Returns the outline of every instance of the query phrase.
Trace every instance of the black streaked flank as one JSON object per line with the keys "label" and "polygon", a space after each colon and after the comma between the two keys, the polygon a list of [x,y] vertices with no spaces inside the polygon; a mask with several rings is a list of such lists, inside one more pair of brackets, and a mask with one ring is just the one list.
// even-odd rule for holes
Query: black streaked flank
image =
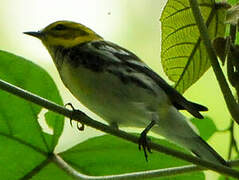
{"label": "black streaked flank", "polygon": [[[106,65],[106,61],[101,60],[101,58],[96,54],[90,53],[86,51],[84,51],[84,48],[80,47],[83,45],[79,45],[71,48],[65,48],[61,46],[53,47],[54,53],[56,57],[57,61],[62,60],[67,60],[72,66],[76,68],[80,66],[83,66],[93,71],[98,72],[102,72],[104,68]],[[60,64],[60,62],[57,62],[57,64]]]}
{"label": "black streaked flank", "polygon": [[[142,88],[149,90],[152,94],[156,95],[155,92],[151,86],[147,84],[142,80],[132,74],[139,73],[131,67],[125,68],[126,66],[125,61],[131,57],[125,55],[120,58],[119,57],[118,52],[116,57],[114,52],[111,53],[112,57],[117,58],[117,62],[108,57],[104,56],[101,55],[88,50],[90,48],[83,44],[68,49],[58,46],[55,50],[55,55],[58,56],[56,59],[61,60],[63,59],[68,61],[72,66],[76,68],[80,66],[82,66],[92,71],[97,72],[107,72],[119,78],[124,84],[133,83],[137,85]],[[116,69],[111,69],[110,66],[116,64],[118,68]],[[95,43],[94,45],[96,44],[95,48],[100,48],[100,47],[99,43]],[[57,64],[62,64],[62,62],[57,62]],[[124,69],[124,71],[120,71],[120,69]],[[128,57],[125,59],[125,58],[122,57]]]}
{"label": "black streaked flank", "polygon": [[128,74],[127,72],[127,74],[121,71],[116,71],[112,69],[107,69],[107,73],[108,72],[114,75],[120,79],[124,84],[133,83],[139,86],[140,87],[150,91],[152,94],[156,95],[155,91],[151,88],[153,87],[151,87],[135,76],[131,76],[133,75],[130,76],[130,73]]}
{"label": "black streaked flank", "polygon": [[102,61],[98,55],[92,54],[87,52],[83,52],[76,54],[74,50],[72,49],[70,54],[69,55],[70,59],[74,60],[69,62],[71,62],[71,63],[74,67],[83,66],[88,69],[97,72],[103,72],[107,64],[106,61]]}

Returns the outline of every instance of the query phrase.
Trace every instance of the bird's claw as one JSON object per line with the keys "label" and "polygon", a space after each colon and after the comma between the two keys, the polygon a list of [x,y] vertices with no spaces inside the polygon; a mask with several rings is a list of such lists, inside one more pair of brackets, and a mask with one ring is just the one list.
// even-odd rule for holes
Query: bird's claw
{"label": "bird's claw", "polygon": [[151,140],[148,138],[147,139],[147,135],[144,130],[140,135],[139,142],[138,141],[139,149],[140,151],[142,146],[144,153],[144,154],[146,161],[148,161],[148,157],[147,150],[149,153],[153,153],[152,152],[149,146],[149,143],[147,143]]}
{"label": "bird's claw", "polygon": [[[65,107],[70,106],[72,109],[72,114],[76,113],[77,112],[81,112],[79,110],[75,109],[73,105],[71,103],[67,103],[66,105],[65,103]],[[77,128],[79,131],[83,131],[84,129],[84,124],[82,123],[78,122],[77,123]],[[72,123],[73,120],[71,116],[70,121],[71,128],[73,126]],[[82,125],[80,126],[79,127],[79,123]]]}

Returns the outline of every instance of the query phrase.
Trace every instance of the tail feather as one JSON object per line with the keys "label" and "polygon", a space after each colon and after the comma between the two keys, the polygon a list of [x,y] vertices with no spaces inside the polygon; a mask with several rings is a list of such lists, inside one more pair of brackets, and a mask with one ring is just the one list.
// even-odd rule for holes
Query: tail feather
{"label": "tail feather", "polygon": [[185,109],[187,109],[187,111],[191,113],[194,117],[201,119],[205,118],[200,114],[200,111],[207,111],[208,109],[207,107],[200,105],[199,104],[188,101],[186,101],[185,104]]}
{"label": "tail feather", "polygon": [[176,102],[173,103],[173,104],[176,108],[180,110],[184,110],[185,109],[195,117],[201,119],[205,118],[200,114],[200,111],[208,111],[208,108],[202,105],[189,101],[185,99],[183,99],[180,103],[180,104]]}
{"label": "tail feather", "polygon": [[198,147],[195,148],[190,150],[197,156],[205,160],[212,161],[212,162],[216,162],[222,165],[230,167],[229,166],[229,165],[215,150],[209,145],[199,136],[197,137],[193,137],[197,139],[194,140],[198,142]]}
{"label": "tail feather", "polygon": [[[158,115],[162,115],[158,117],[157,126],[152,127],[152,131],[181,146],[190,150],[196,155],[202,159],[215,163],[226,166],[229,166],[227,162],[211,147],[199,136],[198,136],[192,128],[188,123],[186,119],[175,107],[176,106],[170,106],[166,114],[160,114]],[[202,108],[200,109],[204,109],[206,108]]]}
{"label": "tail feather", "polygon": [[189,101],[189,103],[193,105],[196,110],[201,111],[208,111],[208,108],[202,105]]}

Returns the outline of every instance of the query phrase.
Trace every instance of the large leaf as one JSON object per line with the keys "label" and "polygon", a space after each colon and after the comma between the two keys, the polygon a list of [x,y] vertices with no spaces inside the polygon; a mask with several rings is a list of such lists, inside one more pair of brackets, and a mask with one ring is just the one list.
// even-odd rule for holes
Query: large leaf
{"label": "large leaf", "polygon": [[229,3],[233,5],[234,5],[239,2],[239,0],[228,0],[228,4]]}
{"label": "large leaf", "polygon": [[[149,154],[149,160],[150,161],[146,162],[143,152],[139,151],[137,145],[115,137],[107,135],[103,135],[105,136],[96,137],[88,140],[60,154],[61,157],[69,164],[73,167],[80,172],[84,174],[96,176],[117,174],[156,169],[179,166],[187,164],[187,163],[178,159],[158,152],[154,152],[151,154]],[[165,179],[175,179],[187,180],[196,179],[205,179],[203,172],[195,172],[183,175],[170,177],[160,178],[160,180]],[[157,140],[153,139],[158,143],[182,151],[183,150],[175,145],[168,142],[164,140]],[[159,179],[158,177],[153,179]]]}
{"label": "large leaf", "polygon": [[202,120],[200,120],[196,118],[192,118],[191,121],[197,128],[199,131],[200,135],[204,140],[208,140],[217,130],[217,129],[212,119],[208,117],[206,117]]}
{"label": "large leaf", "polygon": [[[200,37],[198,29],[189,4],[189,0],[169,0],[166,5],[164,9],[161,17],[162,27],[162,40],[161,59],[164,70],[169,79],[176,83],[175,88],[182,93],[194,83],[207,71],[210,66],[210,61],[207,54],[205,47]],[[212,40],[213,38],[220,36],[224,37],[225,30],[225,26],[224,22],[225,16],[225,8],[222,4],[221,6],[217,4],[215,5],[213,0],[198,0],[200,7],[201,12],[204,19],[208,28],[208,32]]]}
{"label": "large leaf", "polygon": [[[37,166],[49,158],[49,154],[53,152],[63,129],[64,117],[49,111],[45,116],[45,124],[52,128],[53,134],[47,134],[42,131],[42,126],[40,126],[38,116],[42,108],[29,102],[8,93],[4,91],[0,90],[0,173],[0,179],[8,179],[8,180],[21,178],[25,176],[29,173],[31,174]],[[3,51],[0,51],[0,79],[2,79],[39,95],[45,98],[62,105],[62,101],[58,91],[53,81],[46,71],[29,61],[25,60],[25,59]]]}

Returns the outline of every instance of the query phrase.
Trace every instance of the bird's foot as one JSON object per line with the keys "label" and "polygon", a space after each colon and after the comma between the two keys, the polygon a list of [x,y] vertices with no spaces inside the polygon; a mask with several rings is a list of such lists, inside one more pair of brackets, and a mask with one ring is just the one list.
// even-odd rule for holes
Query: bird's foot
{"label": "bird's foot", "polygon": [[150,139],[148,138],[147,137],[147,133],[148,132],[144,131],[140,134],[139,143],[138,141],[139,149],[140,151],[142,146],[144,153],[144,155],[147,162],[148,160],[148,156],[147,151],[150,153],[152,153],[151,148],[150,150],[149,143]]}
{"label": "bird's foot", "polygon": [[[79,110],[74,108],[74,106],[70,103],[65,104],[65,107],[68,106],[70,106],[72,109],[72,115],[75,113],[80,113],[80,111]],[[79,122],[77,122],[77,128],[79,131],[83,131],[84,129],[84,124]],[[71,116],[70,121],[70,125],[73,126],[72,123],[73,120]],[[81,126],[78,125],[81,124]]]}
{"label": "bird's foot", "polygon": [[149,143],[150,139],[147,138],[147,134],[152,127],[156,124],[156,121],[154,120],[153,119],[150,123],[143,131],[140,135],[139,142],[138,141],[139,146],[139,150],[141,150],[141,145],[143,148],[144,153],[146,160],[147,162],[148,160],[147,150],[150,153],[152,153],[150,148]]}

